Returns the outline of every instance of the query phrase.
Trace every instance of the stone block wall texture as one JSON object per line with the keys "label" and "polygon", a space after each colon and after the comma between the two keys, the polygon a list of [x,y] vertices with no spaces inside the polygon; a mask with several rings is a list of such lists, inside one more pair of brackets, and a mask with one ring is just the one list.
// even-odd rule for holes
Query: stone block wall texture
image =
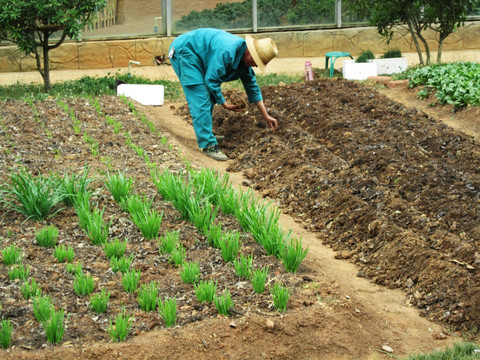
{"label": "stone block wall texture", "polygon": [[[359,55],[363,50],[370,50],[377,56],[381,55],[391,48],[399,49],[403,52],[417,52],[407,30],[400,28],[396,33],[391,44],[387,46],[374,27],[321,30],[275,32],[252,34],[257,38],[271,37],[276,43],[279,50],[279,57],[285,58],[300,57],[323,57],[328,51],[346,51],[351,53],[354,57]],[[51,70],[103,69],[127,67],[129,60],[141,61],[142,66],[154,65],[154,56],[166,54],[174,37],[154,37],[119,40],[68,41],[50,52]],[[480,50],[480,22],[469,22],[445,39],[443,51]],[[11,72],[32,71],[36,70],[36,64],[33,56],[26,56],[15,46],[0,46],[0,72]],[[438,45],[436,34],[431,31],[424,33],[432,52],[436,52]]]}

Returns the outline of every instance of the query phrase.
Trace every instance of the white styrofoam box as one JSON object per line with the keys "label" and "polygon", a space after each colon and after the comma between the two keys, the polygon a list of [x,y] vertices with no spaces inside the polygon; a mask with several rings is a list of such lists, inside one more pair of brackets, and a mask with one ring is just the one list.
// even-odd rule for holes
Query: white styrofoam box
{"label": "white styrofoam box", "polygon": [[139,102],[143,105],[163,105],[164,101],[164,85],[132,84],[122,84],[117,87],[117,95],[123,95]]}
{"label": "white styrofoam box", "polygon": [[397,58],[375,59],[367,60],[367,62],[372,62],[377,64],[377,73],[380,75],[388,75],[396,73],[400,73],[407,70],[407,59],[404,57]]}
{"label": "white styrofoam box", "polygon": [[366,80],[370,76],[377,76],[377,64],[373,63],[357,63],[353,60],[348,59],[343,61],[343,68],[342,70],[344,78],[350,80]]}

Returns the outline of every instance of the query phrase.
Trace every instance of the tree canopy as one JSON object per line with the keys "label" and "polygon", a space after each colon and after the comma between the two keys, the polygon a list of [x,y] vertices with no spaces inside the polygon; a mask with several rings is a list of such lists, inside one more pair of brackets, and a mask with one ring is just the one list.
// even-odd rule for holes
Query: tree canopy
{"label": "tree canopy", "polygon": [[428,43],[424,37],[424,31],[430,29],[438,33],[438,49],[437,62],[441,62],[442,50],[443,43],[446,38],[459,27],[464,25],[468,14],[472,9],[476,9],[480,4],[480,0],[384,0],[380,1],[376,0],[343,0],[346,4],[361,15],[367,17],[372,24],[377,27],[379,34],[386,37],[388,43],[391,39],[398,26],[405,26],[410,33],[415,44],[419,57],[420,63],[424,64],[421,45],[422,43],[427,57],[426,64],[430,63],[430,51]]}
{"label": "tree canopy", "polygon": [[[103,9],[106,5],[106,0],[0,0],[0,39],[14,43],[27,54],[35,54],[37,68],[42,76],[47,92],[51,87],[49,65],[49,51],[61,45],[67,37],[77,39],[84,26],[89,23],[96,12]],[[50,39],[53,34],[53,41]]]}

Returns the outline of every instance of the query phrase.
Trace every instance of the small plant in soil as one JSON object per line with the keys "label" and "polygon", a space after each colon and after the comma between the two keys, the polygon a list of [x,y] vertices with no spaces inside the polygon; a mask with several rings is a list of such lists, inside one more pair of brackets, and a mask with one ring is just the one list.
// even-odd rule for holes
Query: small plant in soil
{"label": "small plant in soil", "polygon": [[34,279],[33,278],[29,281],[24,281],[20,287],[20,291],[23,296],[26,300],[39,296],[41,293],[41,289]]}
{"label": "small plant in soil", "polygon": [[152,180],[156,186],[157,190],[166,201],[172,201],[178,197],[178,192],[184,187],[183,182],[180,176],[169,171],[166,168],[161,175],[157,172],[152,172]]}
{"label": "small plant in soil", "polygon": [[200,267],[198,263],[185,263],[183,266],[182,270],[180,270],[180,276],[183,282],[188,284],[192,284],[196,283],[199,279],[200,275]]}
{"label": "small plant in soil", "polygon": [[161,316],[165,323],[166,327],[171,327],[175,325],[176,324],[177,316],[177,305],[176,300],[173,296],[172,298],[166,298],[162,301],[159,297],[158,304],[159,312]]}
{"label": "small plant in soil", "polygon": [[231,298],[230,290],[226,289],[225,288],[224,294],[220,296],[215,295],[213,301],[214,303],[218,313],[222,315],[228,316],[230,312],[230,311],[234,306],[234,304]]}
{"label": "small plant in soil", "polygon": [[206,229],[208,229],[217,215],[219,209],[211,204],[208,200],[204,199],[200,200],[199,198],[193,198],[188,209],[188,217],[190,221],[198,230],[203,232]]}
{"label": "small plant in soil", "polygon": [[83,271],[82,264],[78,262],[76,264],[72,264],[70,263],[66,264],[66,271],[71,274],[78,275],[76,274],[81,274]]}
{"label": "small plant in soil", "polygon": [[114,239],[114,240],[107,242],[103,245],[103,249],[107,258],[111,260],[112,257],[119,258],[123,256],[125,252],[127,243],[127,239],[121,242],[118,238]]}
{"label": "small plant in soil", "polygon": [[255,292],[259,293],[263,293],[265,289],[265,285],[268,274],[269,266],[258,269],[253,270],[252,275],[252,285]]}
{"label": "small plant in soil", "polygon": [[220,200],[221,195],[228,187],[228,174],[225,174],[221,179],[218,173],[211,169],[203,169],[197,172],[191,171],[192,181],[198,192],[201,196],[206,197],[215,205],[220,205]]}
{"label": "small plant in soil", "polygon": [[47,247],[54,247],[57,242],[58,234],[58,229],[55,225],[51,225],[42,228],[35,234],[35,238],[37,242],[40,246]]}
{"label": "small plant in soil", "polygon": [[128,257],[123,256],[119,258],[113,257],[110,260],[110,265],[112,269],[113,272],[115,273],[119,271],[123,274],[127,273],[128,272],[130,268],[134,258],[133,255],[131,255]]}
{"label": "small plant in soil", "polygon": [[276,283],[270,288],[270,292],[272,295],[275,309],[276,309],[280,312],[285,312],[290,294],[290,290],[286,287],[280,284]]}
{"label": "small plant in soil", "polygon": [[126,176],[124,172],[119,171],[115,174],[108,174],[105,183],[105,185],[112,195],[115,201],[120,205],[124,199],[130,196],[133,191],[135,186],[134,182],[135,182],[134,178]]}
{"label": "small plant in soil", "polygon": [[133,316],[126,314],[126,310],[123,308],[121,313],[116,316],[115,321],[115,326],[110,319],[110,325],[108,329],[108,333],[112,341],[115,342],[124,341],[127,337],[133,323]]}
{"label": "small plant in soil", "polygon": [[72,262],[75,254],[73,249],[70,245],[68,248],[63,244],[60,245],[55,247],[53,255],[60,263],[67,262],[69,263]]}
{"label": "small plant in soil", "polygon": [[30,174],[24,169],[16,173],[12,173],[10,177],[11,183],[3,185],[3,189],[4,195],[1,201],[5,204],[8,209],[16,211],[25,215],[29,219],[36,221],[42,221],[52,216],[61,209],[54,210],[57,204],[63,200],[63,196],[59,190],[59,180],[55,177],[51,177],[47,178],[42,175],[35,177]]}
{"label": "small plant in soil", "polygon": [[12,280],[19,279],[24,281],[28,279],[29,273],[29,266],[24,267],[23,265],[18,265],[11,269],[8,273],[9,279]]}
{"label": "small plant in soil", "polygon": [[47,341],[52,344],[59,343],[63,339],[65,327],[64,326],[64,311],[63,309],[56,311],[53,309],[50,314],[50,317],[46,320],[42,322],[42,326],[44,329],[46,335]]}
{"label": "small plant in soil", "polygon": [[221,250],[221,254],[224,261],[228,263],[232,261],[236,258],[241,247],[240,237],[240,233],[237,231],[233,232],[229,232],[223,233],[219,241],[219,245]]}
{"label": "small plant in soil", "polygon": [[171,254],[169,262],[172,263],[177,267],[182,265],[184,261],[186,255],[186,251],[183,245],[183,244],[180,243],[177,248],[174,249]]}
{"label": "small plant in soil", "polygon": [[124,203],[124,205],[130,214],[132,220],[140,230],[143,236],[148,239],[156,239],[163,219],[163,212],[159,214],[156,210],[152,209],[153,199],[149,200],[144,196],[142,197],[138,195],[132,195]]}
{"label": "small plant in soil", "polygon": [[235,212],[239,207],[239,194],[237,190],[231,187],[227,187],[220,195],[220,197],[219,204],[222,211],[225,215],[234,214],[235,214]]}
{"label": "small plant in soil", "polygon": [[41,323],[42,323],[51,317],[51,314],[54,310],[52,302],[50,297],[45,295],[45,296],[40,295],[34,298],[33,299],[33,311],[36,319]]}
{"label": "small plant in soil", "polygon": [[152,281],[148,284],[142,284],[137,292],[138,296],[137,298],[140,308],[144,311],[148,312],[156,309],[157,305],[158,287],[156,281]]}
{"label": "small plant in soil", "polygon": [[244,223],[245,221],[246,230],[251,233],[255,241],[265,249],[268,255],[272,255],[277,256],[279,253],[285,241],[285,237],[288,236],[280,227],[279,222],[280,210],[276,208],[270,207],[257,206],[248,208],[247,214],[243,215],[245,218]]}
{"label": "small plant in soil", "polygon": [[251,278],[252,274],[253,264],[253,256],[244,256],[242,253],[240,257],[233,260],[233,264],[236,271],[237,276],[241,278]]}
{"label": "small plant in soil", "polygon": [[131,214],[133,222],[137,225],[141,232],[143,236],[147,239],[154,239],[158,238],[158,234],[162,223],[163,216],[163,212],[159,213],[154,209],[145,209],[142,213]]}
{"label": "small plant in soil", "polygon": [[180,182],[179,184],[180,188],[177,188],[173,198],[171,201],[173,205],[179,212],[182,218],[191,221],[190,214],[196,212],[194,210],[200,200],[198,194],[194,194],[193,190],[193,186],[191,184],[187,184]]}
{"label": "small plant in soil", "polygon": [[144,195],[132,194],[122,200],[121,205],[123,210],[129,212],[130,214],[134,214],[143,213],[145,209],[150,210],[153,205],[153,198],[149,199]]}
{"label": "small plant in soil", "polygon": [[23,252],[14,245],[16,244],[11,244],[11,245],[3,249],[2,252],[3,263],[6,265],[20,264],[22,262],[23,256]]}
{"label": "small plant in soil", "polygon": [[88,186],[93,180],[88,177],[89,172],[91,167],[85,165],[83,173],[78,175],[66,173],[61,180],[59,190],[63,197],[63,202],[68,206],[74,206],[77,197],[81,194],[87,193]]}
{"label": "small plant in soil", "polygon": [[10,320],[8,319],[2,318],[0,330],[0,344],[3,349],[7,349],[11,346],[13,329],[13,325],[12,325]]}
{"label": "small plant in soil", "polygon": [[216,293],[217,287],[217,282],[212,280],[208,281],[200,281],[199,283],[195,284],[194,285],[195,293],[198,301],[202,303],[207,302],[211,303],[213,300]]}
{"label": "small plant in soil", "polygon": [[301,240],[293,239],[290,243],[283,248],[280,254],[280,257],[284,266],[287,271],[292,273],[296,273],[301,263],[306,256],[308,252],[308,247],[305,249],[302,248],[302,244]]}
{"label": "small plant in soil", "polygon": [[111,221],[108,223],[104,222],[103,216],[105,209],[100,210],[96,207],[89,215],[86,220],[86,227],[85,231],[87,235],[91,241],[93,245],[100,245],[104,244],[107,240],[111,223]]}
{"label": "small plant in soil", "polygon": [[123,287],[126,292],[132,293],[137,289],[141,274],[140,270],[136,271],[138,270],[132,269],[134,270],[129,270],[123,274],[122,279],[122,283]]}
{"label": "small plant in soil", "polygon": [[110,292],[109,292],[104,289],[102,289],[102,291],[91,296],[90,299],[90,308],[97,313],[100,314],[105,312],[107,308],[108,303],[110,296]]}
{"label": "small plant in soil", "polygon": [[82,229],[86,230],[87,225],[91,215],[90,216],[91,211],[90,206],[90,199],[93,193],[89,192],[84,193],[80,194],[75,198],[74,203],[75,210],[79,220],[79,224]]}
{"label": "small plant in soil", "polygon": [[159,244],[159,253],[162,254],[171,254],[174,249],[176,249],[179,242],[179,230],[165,233],[163,236],[161,236],[158,242]]}
{"label": "small plant in soil", "polygon": [[81,274],[76,274],[73,284],[73,286],[74,290],[77,295],[88,295],[93,291],[94,287],[94,281],[92,276],[88,275],[89,274],[79,273]]}
{"label": "small plant in soil", "polygon": [[205,230],[204,231],[207,241],[209,245],[215,248],[220,248],[220,244],[219,243],[222,236],[222,224],[220,223],[216,225],[212,224],[211,224],[209,228]]}

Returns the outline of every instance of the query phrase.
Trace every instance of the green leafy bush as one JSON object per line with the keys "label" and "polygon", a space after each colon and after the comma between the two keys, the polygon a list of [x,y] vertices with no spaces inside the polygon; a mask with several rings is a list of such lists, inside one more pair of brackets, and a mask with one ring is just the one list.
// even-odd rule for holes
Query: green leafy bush
{"label": "green leafy bush", "polygon": [[474,106],[480,106],[480,75],[480,64],[469,62],[460,62],[456,63],[440,64],[416,68],[407,74],[410,87],[424,86],[424,94],[427,96],[434,94],[440,104],[448,104],[458,108],[464,107],[469,105]]}
{"label": "green leafy bush", "polygon": [[372,51],[368,50],[363,50],[356,60],[356,63],[366,63],[367,61],[368,60],[375,59],[375,56]]}
{"label": "green leafy bush", "polygon": [[402,57],[402,53],[400,49],[390,49],[383,54],[381,58],[387,59],[388,58],[397,58]]}

